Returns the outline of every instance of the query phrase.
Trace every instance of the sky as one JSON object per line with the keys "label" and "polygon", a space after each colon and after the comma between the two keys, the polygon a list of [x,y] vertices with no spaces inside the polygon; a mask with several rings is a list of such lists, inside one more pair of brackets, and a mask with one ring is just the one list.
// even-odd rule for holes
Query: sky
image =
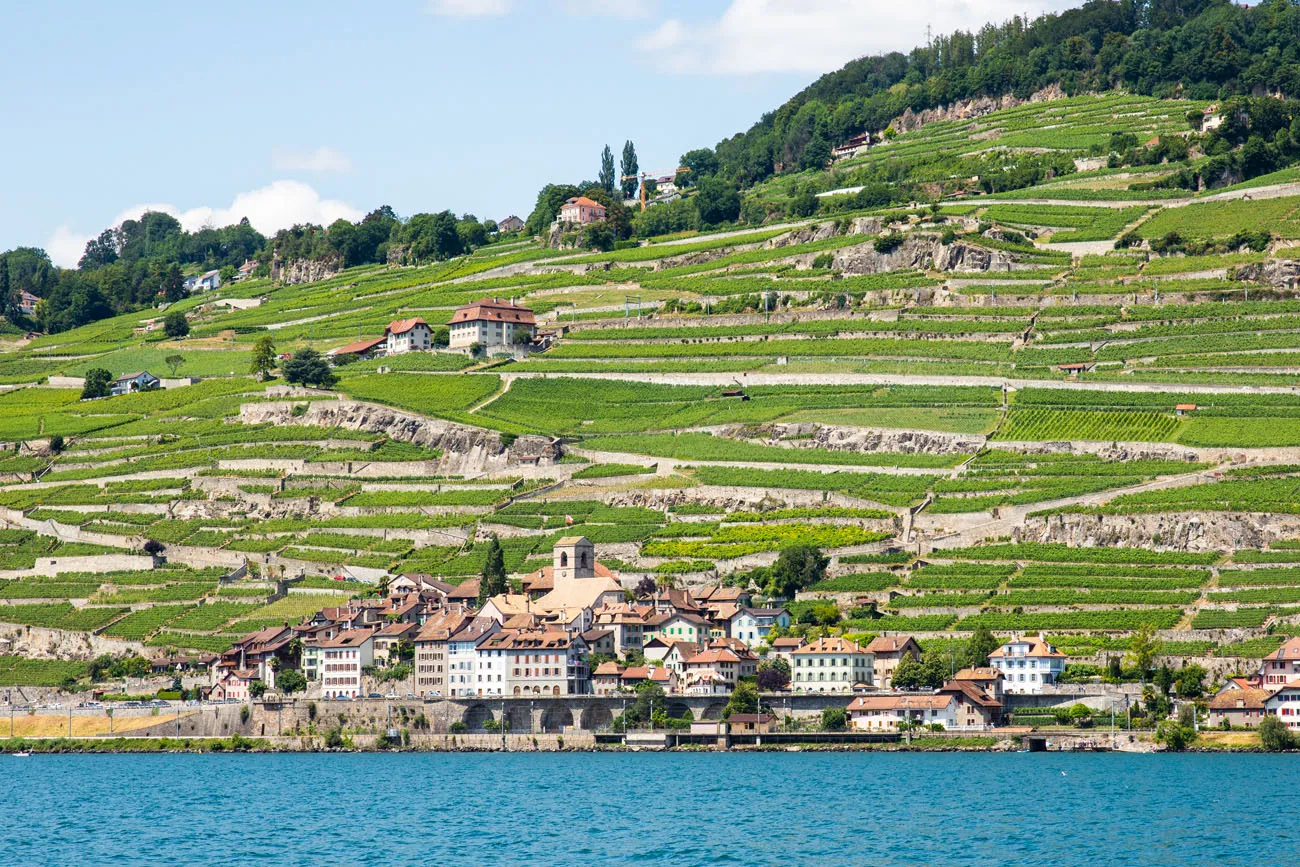
{"label": "sky", "polygon": [[642,170],[671,172],[682,153],[743,131],[820,75],[856,57],[921,44],[929,25],[938,33],[1078,5],[1068,0],[441,0],[180,3],[145,0],[116,4],[69,2],[0,4],[0,246],[42,246],[60,266],[74,267],[90,237],[150,208],[175,214],[188,230],[248,220],[265,235],[296,223],[356,219],[385,203],[404,216],[447,209],[499,220],[513,213],[526,218],[542,185],[595,179],[605,143],[619,156],[624,140],[634,140]]}

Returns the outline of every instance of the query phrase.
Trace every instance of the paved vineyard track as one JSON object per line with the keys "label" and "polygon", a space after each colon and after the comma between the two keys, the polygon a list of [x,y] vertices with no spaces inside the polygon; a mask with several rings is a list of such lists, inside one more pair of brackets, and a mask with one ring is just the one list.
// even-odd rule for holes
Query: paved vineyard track
{"label": "paved vineyard track", "polygon": [[763,386],[839,385],[1004,387],[1012,389],[1034,388],[1110,392],[1185,394],[1238,394],[1242,393],[1296,395],[1300,398],[1300,387],[1268,386],[1241,386],[1164,382],[1136,382],[1132,383],[1019,379],[987,376],[829,373],[792,373],[776,374],[753,372],[719,373],[558,372],[550,373],[539,371],[515,372],[493,371],[504,379],[523,378],[604,379],[667,385],[702,386],[732,386],[736,385]]}

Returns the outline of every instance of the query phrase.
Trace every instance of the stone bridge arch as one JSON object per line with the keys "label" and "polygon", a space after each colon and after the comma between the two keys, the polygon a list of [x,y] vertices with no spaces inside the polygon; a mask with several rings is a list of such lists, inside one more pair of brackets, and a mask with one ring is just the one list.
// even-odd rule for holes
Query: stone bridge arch
{"label": "stone bridge arch", "polygon": [[487,729],[485,724],[495,718],[491,710],[486,704],[476,703],[468,706],[462,714],[462,720],[471,732],[483,732]]}
{"label": "stone bridge arch", "polygon": [[541,731],[548,733],[556,733],[574,725],[574,718],[571,709],[563,704],[547,706],[541,717]]}
{"label": "stone bridge arch", "polygon": [[612,724],[614,716],[609,707],[601,704],[593,704],[584,708],[580,715],[580,728],[589,731],[596,731],[609,728]]}
{"label": "stone bridge arch", "polygon": [[726,707],[726,702],[715,701],[709,703],[704,709],[700,719],[711,720],[721,720]]}
{"label": "stone bridge arch", "polygon": [[529,708],[526,703],[521,703],[509,706],[505,709],[505,720],[507,724],[507,731],[514,734],[527,733],[533,731],[532,720]]}

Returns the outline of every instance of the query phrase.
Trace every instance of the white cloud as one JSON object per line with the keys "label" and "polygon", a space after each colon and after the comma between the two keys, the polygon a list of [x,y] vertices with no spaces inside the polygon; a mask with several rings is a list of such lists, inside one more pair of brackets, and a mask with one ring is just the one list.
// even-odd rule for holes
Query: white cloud
{"label": "white cloud", "polygon": [[75,268],[83,254],[87,243],[96,235],[80,235],[72,231],[68,225],[62,225],[57,228],[46,242],[44,248],[51,260],[56,266],[64,268]]}
{"label": "white cloud", "polygon": [[306,152],[276,149],[272,151],[272,164],[275,169],[287,171],[330,172],[344,173],[350,171],[352,167],[351,161],[345,154],[326,146],[321,146],[310,152]]}
{"label": "white cloud", "polygon": [[652,3],[648,0],[563,0],[560,7],[565,14],[580,17],[608,17],[624,19],[640,19],[649,17],[652,11]]}
{"label": "white cloud", "polygon": [[1036,15],[1077,5],[1076,0],[1026,0],[1015,5],[1004,0],[916,0],[901,4],[887,0],[733,0],[719,19],[690,27],[676,19],[669,19],[637,42],[667,70],[689,73],[742,74],[769,72],[792,73],[822,73],[837,69],[853,58],[885,51],[906,51],[924,42],[927,25],[938,35],[958,29],[976,29],[988,22],[1000,23],[1017,14]]}
{"label": "white cloud", "polygon": [[507,14],[510,9],[510,0],[431,0],[428,7],[430,12],[438,16],[461,18],[494,17]]}
{"label": "white cloud", "polygon": [[[236,223],[246,216],[254,228],[266,235],[299,223],[329,224],[340,218],[357,222],[363,215],[362,211],[342,201],[323,198],[308,184],[292,180],[280,180],[261,188],[236,195],[229,207],[218,208],[203,206],[182,211],[173,205],[160,203],[135,205],[120,212],[111,224],[114,228],[127,219],[137,219],[146,211],[161,211],[175,216],[186,231],[195,231],[205,226],[220,227]],[[79,235],[66,225],[57,228],[47,241],[45,249],[55,264],[64,267],[75,267],[88,241],[97,235]]]}

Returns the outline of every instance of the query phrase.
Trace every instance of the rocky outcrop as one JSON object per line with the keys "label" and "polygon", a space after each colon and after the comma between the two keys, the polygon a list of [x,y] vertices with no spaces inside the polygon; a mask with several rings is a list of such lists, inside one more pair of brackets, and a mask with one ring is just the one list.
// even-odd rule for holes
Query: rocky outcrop
{"label": "rocky outcrop", "polygon": [[1300,516],[1215,512],[1129,515],[1064,514],[1028,519],[1011,533],[1013,541],[1062,543],[1083,547],[1124,547],[1201,552],[1263,547],[1278,539],[1295,538],[1300,532]]}
{"label": "rocky outcrop", "polygon": [[507,447],[497,432],[425,417],[383,406],[356,401],[315,400],[307,404],[301,415],[294,416],[295,408],[305,405],[291,401],[252,403],[241,405],[240,421],[250,424],[295,424],[364,431],[383,434],[394,440],[441,450],[445,453],[439,468],[440,472],[484,471],[502,469],[507,465],[561,457],[562,449],[557,441],[541,436],[518,436]]}
{"label": "rocky outcrop", "polygon": [[1263,281],[1277,291],[1293,291],[1300,286],[1300,260],[1280,259],[1259,263],[1254,263],[1238,266],[1232,273],[1232,278],[1241,281]]}
{"label": "rocky outcrop", "polygon": [[[769,240],[762,245],[764,249],[774,249],[828,239],[840,234],[838,225],[834,221],[825,223],[818,223],[798,228]],[[860,217],[852,220],[844,234],[848,236],[859,235],[878,235],[883,232],[887,224],[880,217]]]}
{"label": "rocky outcrop", "polygon": [[1001,110],[1017,107],[1026,104],[1062,99],[1067,96],[1056,83],[1033,94],[1026,100],[1007,94],[1000,97],[980,97],[956,102],[946,106],[914,112],[909,108],[900,116],[894,119],[890,125],[899,133],[915,131],[930,123],[941,121],[968,121]]}
{"label": "rocky outcrop", "polygon": [[841,248],[835,252],[832,266],[846,276],[853,276],[882,273],[899,270],[933,270],[959,272],[1011,271],[1012,258],[1007,254],[959,242],[944,245],[938,236],[926,233],[910,233],[900,246],[889,252],[877,251],[873,242]]}
{"label": "rocky outcrop", "polygon": [[909,430],[830,426],[813,423],[793,424],[771,424],[725,427],[718,434],[726,438],[762,441],[767,444],[791,448],[817,448],[838,451],[865,453],[933,454],[937,455],[974,454],[985,444],[985,437],[977,435],[953,434]]}
{"label": "rocky outcrop", "polygon": [[282,260],[277,257],[271,263],[271,277],[273,281],[291,285],[314,282],[332,277],[339,273],[342,267],[341,261],[336,257],[308,260],[302,259]]}

